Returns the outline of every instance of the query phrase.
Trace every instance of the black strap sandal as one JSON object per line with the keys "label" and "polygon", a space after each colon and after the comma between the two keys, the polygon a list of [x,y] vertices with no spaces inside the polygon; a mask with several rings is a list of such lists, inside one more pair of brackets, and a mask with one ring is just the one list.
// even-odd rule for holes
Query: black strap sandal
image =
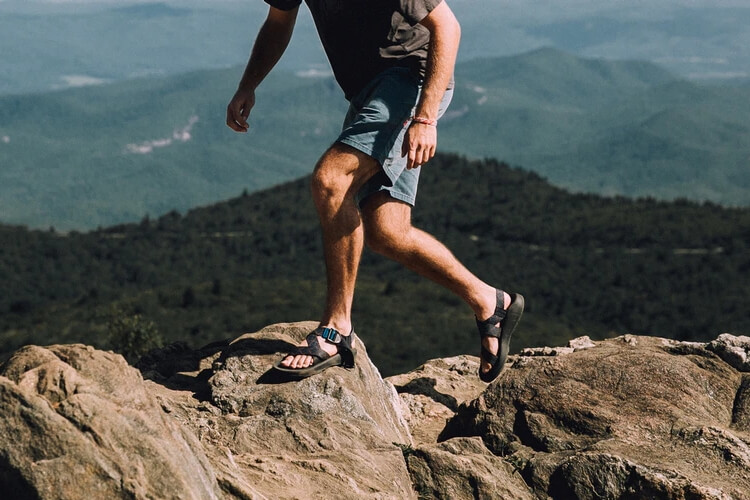
{"label": "black strap sandal", "polygon": [[[353,368],[355,364],[356,350],[352,347],[354,330],[347,336],[341,335],[336,329],[325,327],[318,327],[306,337],[307,346],[298,346],[293,349],[273,366],[274,369],[296,378],[305,378],[323,371],[331,366],[342,366],[348,369]],[[297,355],[313,356],[314,360],[312,365],[302,368],[285,367],[280,363],[288,357]],[[331,356],[319,346],[319,338],[337,347],[337,353]]]}
{"label": "black strap sandal", "polygon": [[481,354],[481,360],[491,364],[491,368],[487,372],[483,372],[480,364],[478,376],[481,380],[488,383],[493,381],[501,372],[507,359],[509,351],[511,337],[522,315],[524,308],[524,297],[519,294],[510,294],[511,301],[507,310],[503,308],[504,300],[503,290],[497,290],[497,302],[495,313],[489,318],[482,321],[476,320],[480,338],[495,337],[499,339],[499,350],[497,354],[492,353],[482,345]]}

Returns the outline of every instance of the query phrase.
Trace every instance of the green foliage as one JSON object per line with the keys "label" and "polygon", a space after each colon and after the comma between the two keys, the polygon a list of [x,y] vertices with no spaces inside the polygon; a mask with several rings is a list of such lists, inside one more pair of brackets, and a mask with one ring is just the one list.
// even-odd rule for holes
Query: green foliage
{"label": "green foliage", "polygon": [[110,349],[121,354],[132,364],[150,350],[163,346],[164,342],[156,326],[153,322],[146,319],[140,314],[129,314],[114,306],[110,313],[107,326],[108,344]]}
{"label": "green foliage", "polygon": [[[442,240],[470,270],[490,284],[525,294],[528,307],[512,348],[561,344],[580,334],[600,338],[626,333],[647,334],[696,341],[712,339],[722,332],[750,332],[746,300],[750,293],[750,251],[750,210],[680,200],[675,202],[575,194],[553,187],[540,177],[493,160],[473,161],[451,155],[440,155],[424,167],[414,223]],[[61,234],[0,225],[0,277],[5,287],[0,299],[0,352],[13,350],[26,343],[83,342],[99,346],[108,329],[106,318],[111,304],[153,321],[166,342],[181,340],[195,347],[255,330],[272,323],[318,319],[326,290],[319,227],[306,178],[273,188],[181,214],[171,213],[143,224],[127,224],[85,233]],[[414,368],[427,359],[479,351],[472,311],[449,292],[368,251],[363,256],[353,310],[355,328],[382,374],[388,375]]]}

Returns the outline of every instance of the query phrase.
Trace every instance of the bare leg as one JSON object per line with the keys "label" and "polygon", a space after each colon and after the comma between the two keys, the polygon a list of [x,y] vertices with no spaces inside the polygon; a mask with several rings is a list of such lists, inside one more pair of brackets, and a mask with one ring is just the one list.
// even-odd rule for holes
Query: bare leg
{"label": "bare leg", "polygon": [[[365,227],[365,237],[368,245],[375,251],[398,262],[421,275],[447,288],[463,299],[472,309],[479,320],[488,319],[495,311],[497,299],[495,288],[483,282],[462,265],[444,245],[427,233],[411,226],[411,207],[407,204],[391,198],[387,193],[378,193],[365,203],[362,214]],[[497,353],[499,346],[498,338],[483,338],[483,345],[493,353]],[[503,308],[510,306],[510,296],[505,292]],[[482,363],[482,371],[490,369],[490,363]]]}
{"label": "bare leg", "polygon": [[[351,147],[336,142],[322,157],[315,168],[312,179],[312,194],[321,225],[327,276],[327,299],[320,325],[332,327],[347,336],[351,331],[351,310],[357,273],[363,247],[364,237],[361,217],[355,199],[355,194],[380,167],[376,160]],[[299,355],[286,357],[281,364],[293,368],[303,368],[313,363],[313,357]],[[320,346],[330,354],[336,354],[336,346],[321,341]]]}

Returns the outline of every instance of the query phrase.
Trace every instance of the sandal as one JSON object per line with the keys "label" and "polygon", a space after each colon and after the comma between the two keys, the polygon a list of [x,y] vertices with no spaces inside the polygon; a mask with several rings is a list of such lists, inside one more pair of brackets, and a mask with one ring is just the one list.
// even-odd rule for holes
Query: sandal
{"label": "sandal", "polygon": [[510,294],[511,300],[507,310],[502,307],[504,303],[503,290],[497,290],[497,302],[495,313],[485,321],[476,320],[480,338],[495,337],[499,339],[499,350],[497,354],[492,353],[482,345],[481,356],[482,361],[490,363],[491,367],[487,372],[483,372],[481,364],[479,370],[479,378],[483,381],[488,383],[493,381],[499,375],[503,368],[508,356],[511,336],[521,318],[524,308],[524,297],[520,294]]}
{"label": "sandal", "polygon": [[[272,367],[276,370],[300,379],[319,373],[332,366],[342,366],[348,369],[353,368],[356,354],[356,350],[352,348],[354,330],[347,336],[341,335],[335,328],[319,327],[306,336],[307,346],[298,346],[293,349]],[[297,355],[307,355],[315,358],[312,365],[302,368],[294,368],[282,366],[281,362],[289,356]],[[331,356],[319,346],[319,337],[328,343],[336,345],[337,353]]]}

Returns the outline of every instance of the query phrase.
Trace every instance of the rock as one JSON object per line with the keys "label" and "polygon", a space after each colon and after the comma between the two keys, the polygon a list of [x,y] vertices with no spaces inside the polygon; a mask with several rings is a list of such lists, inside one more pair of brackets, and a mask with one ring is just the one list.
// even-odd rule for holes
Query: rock
{"label": "rock", "polygon": [[569,354],[576,350],[572,347],[536,347],[534,348],[525,348],[521,350],[520,356],[556,356],[560,355]]}
{"label": "rock", "polygon": [[741,385],[737,393],[734,406],[732,420],[733,427],[741,431],[750,432],[750,374],[743,374]]}
{"label": "rock", "polygon": [[18,350],[0,370],[0,489],[12,499],[148,498],[173,499],[221,499],[220,489],[206,456],[194,435],[166,416],[155,398],[147,391],[141,375],[120,356],[81,345],[58,345],[45,348],[30,346]]}
{"label": "rock", "polygon": [[448,419],[453,417],[459,404],[476,399],[488,385],[478,378],[479,357],[463,355],[461,356],[431,360],[414,370],[405,374],[390,377],[385,380],[394,385],[400,396],[404,415],[416,443],[435,443],[438,436],[445,426]]}
{"label": "rock", "polygon": [[[214,417],[202,440],[205,446],[212,449],[209,456],[217,467],[226,463],[227,450],[238,467],[224,476],[230,482],[238,478],[269,498],[413,498],[414,494],[400,449],[396,444],[411,446],[411,435],[402,414],[399,398],[392,385],[384,381],[368,357],[364,344],[358,339],[356,367],[351,371],[337,367],[301,381],[287,382],[269,376],[268,370],[290,347],[303,339],[318,324],[308,323],[274,325],[236,339],[212,363],[213,373],[207,381],[210,401],[221,410],[220,416]],[[192,414],[183,422],[197,431],[202,428],[205,417]]]}
{"label": "rock", "polygon": [[638,340],[637,336],[629,334],[626,334],[616,338],[618,340],[629,345],[636,346],[638,342]]}
{"label": "rock", "polygon": [[415,490],[419,493],[420,498],[460,500],[487,499],[497,499],[532,500],[536,498],[511,463],[490,453],[479,438],[455,438],[439,444],[422,445],[416,449],[409,449],[404,452]]}
{"label": "rock", "polygon": [[577,338],[566,347],[540,350],[558,355],[514,357],[498,380],[487,386],[477,378],[478,359],[469,355],[430,361],[410,373],[383,380],[358,339],[357,366],[351,370],[336,367],[302,381],[289,382],[269,370],[272,364],[317,325],[311,322],[274,325],[228,342],[219,342],[197,350],[178,343],[150,353],[133,369],[121,356],[80,345],[22,348],[0,367],[0,492],[12,500],[101,498],[280,499],[553,498],[750,499],[750,374],[743,374],[718,356],[737,359],[742,340],[721,336],[709,351],[709,345],[630,335],[604,341]]}
{"label": "rock", "polygon": [[237,339],[193,350],[182,344],[167,346],[144,357],[137,365],[153,380],[146,380],[120,356],[80,345],[24,348],[16,353],[0,370],[0,436],[12,438],[0,440],[0,490],[15,499],[146,498],[213,499],[416,498],[401,448],[413,445],[394,386],[382,380],[360,341],[356,368],[350,371],[338,367],[297,383],[270,376],[270,365],[317,325],[313,323],[275,325]]}
{"label": "rock", "polygon": [[693,347],[688,355],[663,339],[631,336],[598,342],[593,347],[556,357],[527,357],[525,363],[515,363],[477,399],[461,406],[439,438],[443,440],[460,437],[480,436],[493,453],[517,463],[526,482],[537,496],[557,498],[750,498],[750,465],[748,451],[750,436],[742,431],[747,413],[736,410],[736,401],[744,394],[741,374],[706,349]]}
{"label": "rock", "polygon": [[568,343],[568,347],[577,350],[581,350],[591,348],[597,345],[591,340],[589,336],[582,336],[571,340]]}
{"label": "rock", "polygon": [[750,372],[750,337],[746,336],[736,336],[724,333],[707,345],[707,349],[719,355],[725,361],[738,370],[744,372]]}
{"label": "rock", "polygon": [[576,351],[587,349],[595,346],[596,344],[587,336],[582,336],[569,341],[567,347],[541,347],[525,348],[521,350],[520,357],[539,356],[554,356],[570,354]]}
{"label": "rock", "polygon": [[671,470],[661,470],[637,464],[619,457],[604,453],[581,453],[563,460],[553,475],[550,489],[556,498],[573,498],[583,500],[593,500],[603,498],[645,498],[654,499],[659,498],[682,499],[688,498],[703,499],[732,500],[732,496],[718,489],[701,485],[679,473]]}

